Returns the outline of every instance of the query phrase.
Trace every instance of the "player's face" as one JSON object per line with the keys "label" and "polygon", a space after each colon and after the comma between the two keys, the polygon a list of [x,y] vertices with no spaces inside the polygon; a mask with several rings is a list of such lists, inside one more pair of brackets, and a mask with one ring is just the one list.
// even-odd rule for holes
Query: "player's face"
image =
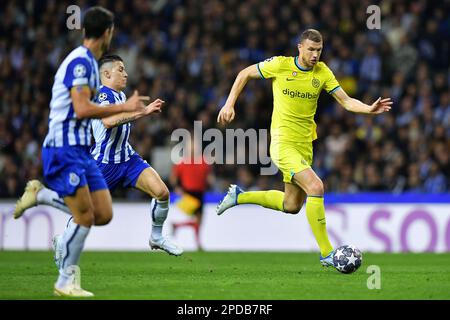
{"label": "player's face", "polygon": [[313,67],[319,61],[323,46],[323,42],[315,42],[311,40],[307,39],[298,45],[299,53],[299,57],[301,60],[302,64],[309,68]]}
{"label": "player's face", "polygon": [[127,82],[128,75],[125,69],[124,65],[122,61],[115,61],[111,70],[111,82],[113,83],[114,87],[120,89],[118,90],[122,90],[125,89]]}

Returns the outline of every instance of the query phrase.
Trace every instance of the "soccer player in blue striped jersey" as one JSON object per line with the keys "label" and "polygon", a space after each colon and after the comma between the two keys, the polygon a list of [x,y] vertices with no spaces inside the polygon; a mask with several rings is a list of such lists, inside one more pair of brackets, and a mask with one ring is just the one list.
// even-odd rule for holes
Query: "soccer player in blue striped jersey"
{"label": "soccer player in blue striped jersey", "polygon": [[[136,188],[146,193],[155,200],[152,210],[152,229],[149,244],[153,249],[161,249],[172,255],[181,255],[183,250],[178,246],[162,235],[163,224],[167,217],[169,206],[169,190],[156,171],[134,151],[128,140],[130,133],[131,126],[130,122],[151,113],[160,112],[164,101],[157,99],[142,112],[132,112],[120,114],[99,120],[93,120],[92,125],[95,143],[91,148],[91,152],[105,179],[111,191],[119,186]],[[122,90],[126,88],[127,74],[122,59],[116,55],[110,55],[102,58],[99,63],[102,85],[96,98],[97,102],[101,105],[107,107],[112,104],[125,102],[126,97]]]}
{"label": "soccer player in blue striped jersey", "polygon": [[[169,192],[167,187],[153,168],[135,152],[128,141],[131,127],[130,122],[155,112],[160,112],[164,101],[157,99],[143,110],[134,112],[125,112],[105,118],[92,120],[92,126],[95,143],[91,148],[91,153],[106,181],[108,187],[111,191],[120,186],[136,188],[146,193],[155,200],[151,213],[152,217],[152,227],[149,244],[152,249],[161,249],[170,254],[178,256],[183,253],[183,249],[162,235],[163,225],[167,217],[169,206]],[[99,90],[94,101],[103,107],[108,108],[115,104],[125,103],[126,97],[123,91],[126,86],[128,76],[122,59],[116,55],[105,55],[99,61],[99,68],[102,85]],[[31,205],[46,204],[70,213],[69,208],[63,204],[63,200],[59,198],[58,194],[42,186],[38,192],[35,201],[28,203]],[[58,266],[61,236],[56,236],[53,242],[56,250],[55,259]],[[102,220],[111,219],[104,216]]]}
{"label": "soccer player in blue striped jersey", "polygon": [[[100,85],[100,80],[97,60],[108,50],[114,27],[114,16],[109,10],[96,6],[86,11],[83,22],[83,44],[72,51],[64,60],[58,69],[54,79],[50,109],[49,130],[43,144],[42,157],[44,180],[49,192],[55,192],[64,200],[54,199],[56,205],[67,206],[73,218],[68,224],[60,242],[61,254],[60,258],[59,276],[54,286],[54,294],[59,296],[82,297],[89,297],[94,295],[81,288],[78,276],[72,273],[76,269],[86,238],[93,224],[107,224],[112,216],[112,201],[106,182],[89,151],[91,137],[90,130],[90,118],[103,118],[127,112],[140,112],[146,108],[142,101],[150,98],[138,96],[137,91],[126,103],[116,104],[104,108],[92,102]],[[25,193],[18,202],[14,211],[14,217],[19,218],[28,206],[35,201],[42,186],[37,180],[28,183]]]}

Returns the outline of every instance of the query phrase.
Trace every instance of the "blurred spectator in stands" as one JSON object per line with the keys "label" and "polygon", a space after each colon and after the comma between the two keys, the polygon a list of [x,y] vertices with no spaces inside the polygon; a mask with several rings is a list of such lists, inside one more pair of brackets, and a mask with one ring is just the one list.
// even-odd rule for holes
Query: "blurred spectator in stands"
{"label": "blurred spectator in stands", "polygon": [[424,183],[424,188],[425,192],[434,194],[435,193],[442,193],[446,191],[446,180],[437,163],[436,162],[432,162],[430,167],[429,174]]}
{"label": "blurred spectator in stands", "polygon": [[[345,89],[364,101],[371,101],[379,96],[391,96],[395,104],[390,113],[376,119],[349,114],[327,94],[319,100],[316,119],[319,138],[314,144],[314,165],[321,175],[331,176],[326,191],[347,192],[375,190],[388,191],[449,192],[450,108],[450,36],[449,3],[428,1],[380,1],[382,13],[381,31],[366,29],[367,3],[355,1],[310,1],[288,0],[283,2],[258,0],[246,1],[227,0],[193,1],[146,1],[104,0],[103,4],[114,12],[121,12],[116,17],[116,35],[110,50],[123,56],[129,68],[130,93],[135,89],[155,97],[163,97],[168,107],[159,117],[150,121],[137,121],[132,132],[133,144],[150,164],[158,148],[170,148],[170,134],[177,128],[192,129],[194,120],[201,120],[205,129],[214,127],[218,110],[224,103],[232,82],[241,68],[278,54],[289,56],[298,54],[291,47],[297,43],[300,32],[309,27],[320,29],[324,37],[323,57]],[[56,68],[76,44],[81,34],[79,30],[68,31],[65,24],[66,10],[71,1],[8,1],[0,1],[0,154],[0,196],[14,198],[28,178],[41,176],[40,149],[46,132],[51,89]],[[267,128],[270,121],[272,96],[269,81],[257,81],[250,84],[239,98],[237,112],[244,116],[234,126],[241,128]],[[276,176],[267,176],[261,181],[252,166],[214,165],[215,183],[205,190],[224,192],[231,181],[240,181],[256,189],[260,183],[281,189]],[[143,194],[115,191],[114,196],[137,201]],[[81,1],[80,5],[83,11],[96,1]],[[410,165],[419,167],[410,174]],[[402,189],[402,176],[406,179]]]}

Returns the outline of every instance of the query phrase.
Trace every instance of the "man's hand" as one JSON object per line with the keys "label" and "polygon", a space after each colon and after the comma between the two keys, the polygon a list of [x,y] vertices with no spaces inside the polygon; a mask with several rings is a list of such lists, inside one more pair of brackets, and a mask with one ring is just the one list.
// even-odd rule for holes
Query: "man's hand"
{"label": "man's hand", "polygon": [[393,103],[390,98],[381,99],[381,97],[380,97],[370,106],[369,113],[372,114],[380,114],[391,110],[391,106]]}
{"label": "man's hand", "polygon": [[144,110],[144,115],[148,115],[152,113],[156,112],[160,113],[162,111],[161,109],[165,101],[161,100],[159,98],[154,101],[146,106]]}
{"label": "man's hand", "polygon": [[222,107],[219,113],[217,118],[217,122],[224,125],[229,123],[234,119],[235,115],[234,107],[225,105],[225,106]]}
{"label": "man's hand", "polygon": [[133,94],[123,105],[123,111],[126,112],[132,112],[134,111],[143,112],[146,106],[144,105],[143,101],[148,101],[151,99],[147,96],[139,96],[137,90],[135,90]]}
{"label": "man's hand", "polygon": [[366,104],[357,99],[349,97],[345,91],[341,88],[332,93],[333,96],[340,105],[344,107],[348,111],[363,114],[370,114],[374,115],[376,114],[380,114],[384,112],[390,111],[391,107],[393,103],[390,98],[383,99],[380,97],[371,105]]}

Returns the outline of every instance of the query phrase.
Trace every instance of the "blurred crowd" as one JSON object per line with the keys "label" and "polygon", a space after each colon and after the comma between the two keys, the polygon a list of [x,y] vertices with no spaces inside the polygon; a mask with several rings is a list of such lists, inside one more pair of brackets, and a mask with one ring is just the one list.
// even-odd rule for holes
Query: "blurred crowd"
{"label": "blurred crowd", "polygon": [[[450,1],[401,1],[385,0],[379,3],[381,11],[381,30],[368,30],[366,23],[368,16],[365,9],[375,1],[253,0],[185,0],[119,0],[115,1],[76,1],[82,11],[94,4],[105,6],[115,13],[115,33],[111,51],[123,57],[129,77],[127,94],[136,89],[154,98],[160,97],[167,102],[162,114],[137,121],[132,130],[131,141],[136,150],[151,163],[155,161],[155,150],[171,150],[171,132],[178,128],[192,129],[195,120],[202,121],[203,130],[216,127],[217,113],[224,103],[235,77],[241,69],[275,55],[296,56],[299,33],[310,27],[320,30],[324,38],[322,60],[326,62],[348,94],[369,104],[380,96],[393,98],[393,110],[386,115],[371,117],[347,112],[324,92],[319,99],[316,121],[318,125],[318,139],[314,144],[314,169],[324,181],[327,192],[362,192],[369,191],[441,193],[450,191],[450,14]],[[28,179],[42,178],[40,151],[46,133],[53,77],[59,64],[72,49],[80,44],[81,32],[66,28],[66,8],[74,1],[1,1],[0,10],[0,197],[18,197]],[[247,84],[236,105],[237,115],[230,128],[269,128],[272,109],[271,83],[267,80],[253,80]],[[259,176],[259,165],[214,165],[210,191],[224,191],[230,182],[236,182],[246,189],[283,189],[281,175]],[[113,195],[134,199],[141,196],[132,191],[118,191]]]}

